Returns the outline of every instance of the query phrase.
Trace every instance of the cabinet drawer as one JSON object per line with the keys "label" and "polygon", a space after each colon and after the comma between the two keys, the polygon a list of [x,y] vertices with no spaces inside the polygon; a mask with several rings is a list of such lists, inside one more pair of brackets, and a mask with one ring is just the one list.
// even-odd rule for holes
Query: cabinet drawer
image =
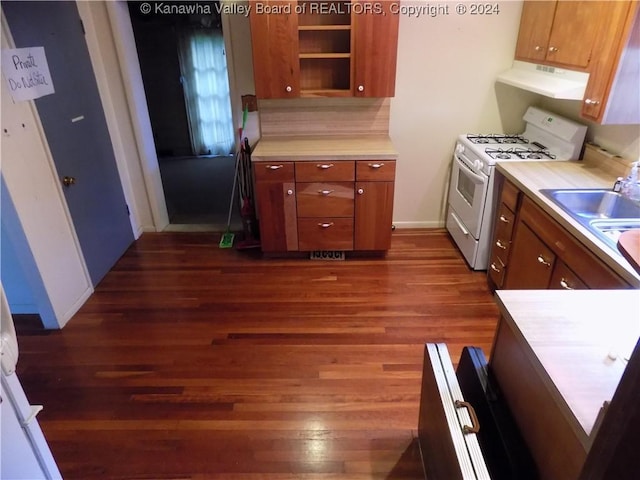
{"label": "cabinet drawer", "polygon": [[504,282],[504,280],[506,269],[505,263],[500,257],[494,250],[490,259],[489,263],[488,272],[489,276],[492,280],[497,288],[501,288]]}
{"label": "cabinet drawer", "polygon": [[294,162],[254,162],[253,167],[255,179],[257,181],[271,181],[294,182]]}
{"label": "cabinet drawer", "polygon": [[298,230],[299,250],[305,251],[320,250],[353,250],[353,218],[298,218]]}
{"label": "cabinet drawer", "polygon": [[299,217],[352,217],[354,213],[354,184],[351,182],[333,182],[331,183],[296,183],[296,189],[297,212]]}
{"label": "cabinet drawer", "polygon": [[296,163],[295,172],[295,177],[297,182],[312,182],[335,181],[355,181],[355,165],[353,161],[336,161],[332,162],[328,161],[305,161]]}
{"label": "cabinet drawer", "polygon": [[495,236],[496,241],[499,240],[504,243],[510,243],[514,227],[515,215],[505,203],[501,203],[496,217]]}
{"label": "cabinet drawer", "polygon": [[374,161],[361,160],[356,162],[356,179],[359,181],[394,181],[395,177],[395,171],[396,163],[394,160]]}
{"label": "cabinet drawer", "polygon": [[517,187],[515,187],[512,183],[505,179],[503,184],[501,196],[501,202],[503,203],[513,212],[517,211],[517,206],[519,194],[520,193]]}

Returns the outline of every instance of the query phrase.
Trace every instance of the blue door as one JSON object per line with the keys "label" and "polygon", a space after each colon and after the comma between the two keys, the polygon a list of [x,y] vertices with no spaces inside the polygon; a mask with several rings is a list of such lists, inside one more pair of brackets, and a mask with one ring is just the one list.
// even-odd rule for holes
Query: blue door
{"label": "blue door", "polygon": [[75,2],[17,2],[2,1],[2,7],[17,48],[43,46],[56,93],[37,99],[35,102],[56,167],[60,181],[67,177],[63,189],[93,285],[97,285],[133,241],[133,233],[102,106],[84,35],[84,30]]}

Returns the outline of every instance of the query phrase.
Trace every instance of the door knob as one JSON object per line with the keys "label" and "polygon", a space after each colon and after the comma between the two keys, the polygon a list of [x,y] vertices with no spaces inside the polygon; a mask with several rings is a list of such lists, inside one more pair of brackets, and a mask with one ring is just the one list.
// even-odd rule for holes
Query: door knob
{"label": "door knob", "polygon": [[76,181],[75,177],[69,176],[64,176],[62,180],[62,182],[65,187],[69,187],[75,184],[77,182]]}

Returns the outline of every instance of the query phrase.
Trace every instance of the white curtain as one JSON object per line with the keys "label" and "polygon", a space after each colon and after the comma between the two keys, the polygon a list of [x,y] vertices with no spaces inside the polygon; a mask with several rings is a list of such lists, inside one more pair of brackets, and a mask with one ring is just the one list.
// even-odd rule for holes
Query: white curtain
{"label": "white curtain", "polygon": [[227,155],[233,152],[234,144],[234,136],[227,69],[222,32],[215,29],[183,29],[180,34],[179,49],[180,64],[192,145],[194,155]]}

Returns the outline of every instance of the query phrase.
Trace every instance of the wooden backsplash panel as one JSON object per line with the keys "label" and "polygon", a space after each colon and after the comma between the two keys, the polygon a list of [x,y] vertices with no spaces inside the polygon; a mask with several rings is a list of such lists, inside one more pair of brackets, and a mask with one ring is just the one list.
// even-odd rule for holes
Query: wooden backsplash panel
{"label": "wooden backsplash panel", "polygon": [[596,167],[612,175],[626,177],[629,173],[632,161],[609,152],[594,144],[586,143],[583,158],[583,164]]}
{"label": "wooden backsplash panel", "polygon": [[390,102],[388,98],[309,98],[274,100],[260,100],[259,105],[261,136],[266,137],[328,135],[388,135]]}

